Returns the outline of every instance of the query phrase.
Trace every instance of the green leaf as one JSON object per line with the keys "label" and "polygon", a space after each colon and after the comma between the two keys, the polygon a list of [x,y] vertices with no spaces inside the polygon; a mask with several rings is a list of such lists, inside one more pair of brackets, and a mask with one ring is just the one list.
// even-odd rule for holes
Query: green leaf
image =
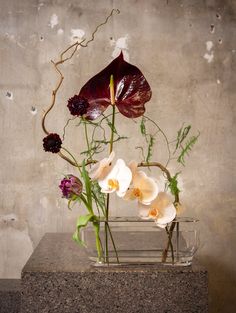
{"label": "green leaf", "polygon": [[153,152],[153,148],[155,140],[154,136],[150,135],[149,135],[148,150],[146,158],[146,162],[149,163],[151,159]]}
{"label": "green leaf", "polygon": [[92,215],[92,199],[91,184],[90,177],[89,179],[88,173],[85,167],[85,160],[83,160],[82,167],[82,176],[84,181],[86,193],[87,199],[87,208]]}
{"label": "green leaf", "polygon": [[180,173],[179,171],[178,173],[177,173],[172,177],[167,186],[170,190],[170,192],[173,193],[171,194],[175,196],[180,193],[180,189],[178,187],[178,182],[177,178]]}
{"label": "green leaf", "polygon": [[180,141],[180,145],[182,143],[187,136],[191,128],[191,125],[187,125],[189,126],[185,127],[182,133],[182,134]]}
{"label": "green leaf", "polygon": [[96,220],[96,216],[95,216],[92,214],[88,214],[86,215],[81,215],[77,220],[77,222],[76,227],[77,227],[76,231],[73,236],[73,239],[78,243],[84,246],[86,246],[84,242],[82,240],[80,236],[80,232],[81,228],[86,227],[89,221]]}
{"label": "green leaf", "polygon": [[197,141],[198,137],[199,137],[200,133],[196,136],[192,136],[186,143],[177,159],[177,162],[181,163],[184,167],[185,165],[185,156],[190,154],[188,153],[190,152]]}
{"label": "green leaf", "polygon": [[146,132],[145,119],[142,117],[140,125],[140,130],[142,135],[146,135]]}
{"label": "green leaf", "polygon": [[92,191],[94,200],[97,202],[101,209],[105,209],[106,203],[106,199],[105,194],[101,192],[101,188],[98,183],[99,182],[94,181],[92,185]]}
{"label": "green leaf", "polygon": [[183,126],[178,130],[177,135],[177,139],[176,139],[177,141],[175,149],[174,153],[177,149],[178,149],[181,136],[182,132]]}
{"label": "green leaf", "polygon": [[73,205],[77,202],[79,202],[80,204],[81,200],[80,196],[76,195],[73,195],[68,201],[68,209],[71,210],[72,210]]}
{"label": "green leaf", "polygon": [[180,148],[182,143],[186,137],[187,137],[189,132],[191,128],[191,125],[189,125],[185,127],[183,126],[178,130],[177,135],[175,150],[173,153],[174,154],[178,148]]}
{"label": "green leaf", "polygon": [[177,149],[181,147],[181,143],[183,143],[183,142],[188,135],[191,128],[191,125],[189,125],[185,127],[182,126],[178,131],[177,133],[177,137],[176,141],[177,140],[175,149],[174,153],[175,153]]}

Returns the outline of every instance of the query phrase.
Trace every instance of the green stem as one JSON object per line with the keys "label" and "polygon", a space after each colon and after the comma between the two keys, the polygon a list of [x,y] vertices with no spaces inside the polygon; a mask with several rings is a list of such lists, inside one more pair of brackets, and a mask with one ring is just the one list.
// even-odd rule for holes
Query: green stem
{"label": "green stem", "polygon": [[91,207],[86,199],[82,193],[79,197],[86,207],[89,212],[89,213],[94,215],[93,209]]}
{"label": "green stem", "polygon": [[119,259],[117,250],[115,244],[113,236],[108,222],[106,222],[107,226],[110,236],[114,250],[116,255],[117,262],[119,265]]}
{"label": "green stem", "polygon": [[113,150],[114,137],[114,133],[115,117],[115,105],[113,105],[112,108],[112,127],[111,131],[110,146],[110,154]]}
{"label": "green stem", "polygon": [[172,264],[174,261],[173,246],[172,241],[172,237],[174,229],[176,224],[175,222],[176,221],[172,222],[170,227],[168,231],[168,229],[166,226],[166,231],[168,236],[168,240],[167,247],[164,249],[162,257],[162,262],[165,263],[167,258],[169,248],[171,249],[172,259]]}
{"label": "green stem", "polygon": [[85,129],[85,135],[87,146],[88,151],[89,155],[89,159],[93,158],[91,156],[91,151],[89,142],[88,135],[87,123],[83,118],[83,121]]}
{"label": "green stem", "polygon": [[[111,130],[110,145],[109,152],[111,153],[113,150],[114,134],[115,116],[115,97],[114,82],[114,78],[112,74],[110,77],[110,99],[112,107],[112,119]],[[105,225],[105,259],[108,264],[109,264],[108,242],[108,224],[106,221]],[[106,217],[105,215],[106,220],[107,222],[109,218],[109,202],[110,198],[108,193],[107,195],[106,212]],[[111,233],[110,230],[109,233]]]}
{"label": "green stem", "polygon": [[95,233],[96,241],[96,247],[98,256],[98,260],[100,263],[102,259],[101,244],[100,235],[99,237],[100,226],[99,222],[93,222],[94,229]]}
{"label": "green stem", "polygon": [[60,149],[62,149],[68,153],[70,155],[74,162],[77,168],[80,170],[80,166],[81,167],[78,163],[74,156],[70,153],[70,151],[63,147]]}
{"label": "green stem", "polygon": [[[109,260],[108,243],[108,224],[109,223],[105,222],[105,260],[109,265]],[[105,217],[106,221],[108,221],[109,215],[109,194],[107,194],[106,209],[105,213]]]}

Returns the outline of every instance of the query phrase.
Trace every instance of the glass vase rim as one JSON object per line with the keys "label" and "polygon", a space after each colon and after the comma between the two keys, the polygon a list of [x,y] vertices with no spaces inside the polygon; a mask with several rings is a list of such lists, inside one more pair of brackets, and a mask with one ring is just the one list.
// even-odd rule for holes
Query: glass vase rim
{"label": "glass vase rim", "polygon": [[[108,223],[117,222],[135,222],[151,223],[156,222],[152,219],[143,219],[139,217],[123,216],[124,217],[112,216],[107,220]],[[196,223],[200,221],[196,218],[190,217],[176,217],[173,221],[168,224],[175,223]],[[106,222],[106,218],[102,217],[100,217],[99,220],[101,222]]]}

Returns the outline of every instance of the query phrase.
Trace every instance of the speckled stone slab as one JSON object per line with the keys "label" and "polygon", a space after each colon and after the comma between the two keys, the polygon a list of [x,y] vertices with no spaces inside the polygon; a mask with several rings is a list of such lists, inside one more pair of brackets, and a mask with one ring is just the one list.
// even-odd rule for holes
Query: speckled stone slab
{"label": "speckled stone slab", "polygon": [[21,284],[19,279],[0,279],[0,313],[20,313],[21,295]]}
{"label": "speckled stone slab", "polygon": [[22,271],[22,312],[79,313],[152,313],[208,313],[208,292],[207,273],[205,269],[196,265],[188,267],[174,267],[157,265],[101,268],[92,267],[84,250],[73,242],[70,234],[46,234],[41,241]]}

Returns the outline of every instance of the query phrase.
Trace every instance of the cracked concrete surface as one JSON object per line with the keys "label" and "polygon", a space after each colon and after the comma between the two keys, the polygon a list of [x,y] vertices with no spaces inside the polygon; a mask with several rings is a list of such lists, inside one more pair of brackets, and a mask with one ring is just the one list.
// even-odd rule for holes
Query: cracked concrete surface
{"label": "cracked concrete surface", "polygon": [[[66,100],[75,94],[87,80],[110,62],[120,48],[124,49],[125,57],[143,71],[153,90],[152,101],[146,105],[147,115],[152,116],[166,132],[169,138],[173,138],[183,122],[192,124],[194,130],[202,132],[199,141],[183,169],[181,178],[182,200],[186,208],[185,214],[199,218],[201,222],[201,244],[197,258],[209,269],[210,285],[210,312],[233,312],[236,305],[235,298],[236,289],[235,246],[236,242],[235,223],[236,219],[235,168],[235,110],[236,2],[229,0],[147,0],[82,1],[42,0],[0,0],[0,55],[1,65],[0,88],[1,169],[0,208],[0,278],[19,278],[22,266],[45,232],[73,232],[77,215],[81,209],[76,207],[72,212],[67,211],[66,203],[60,196],[58,185],[62,173],[71,172],[70,166],[55,156],[43,152],[40,119],[44,108],[49,104],[51,90],[55,85],[57,78],[50,63],[50,59],[56,59],[60,52],[70,44],[74,37],[88,36],[110,11],[113,7],[121,9],[121,14],[115,17],[98,33],[95,41],[88,48],[79,50],[79,56],[64,67],[65,79],[54,113],[49,115],[48,126],[51,132],[60,132],[69,116],[66,107]],[[113,215],[136,215],[135,207],[113,198]],[[79,139],[75,142],[69,136],[66,142],[76,154],[80,152],[82,137],[74,127],[67,133]],[[132,159],[137,150],[129,148],[125,143],[118,146],[117,154],[127,160]],[[166,157],[164,143],[160,140],[154,152],[154,158],[164,162]],[[122,134],[131,133],[136,127],[121,119],[118,124]],[[173,164],[170,169],[174,173],[179,169]],[[135,137],[134,147],[139,143]]]}

